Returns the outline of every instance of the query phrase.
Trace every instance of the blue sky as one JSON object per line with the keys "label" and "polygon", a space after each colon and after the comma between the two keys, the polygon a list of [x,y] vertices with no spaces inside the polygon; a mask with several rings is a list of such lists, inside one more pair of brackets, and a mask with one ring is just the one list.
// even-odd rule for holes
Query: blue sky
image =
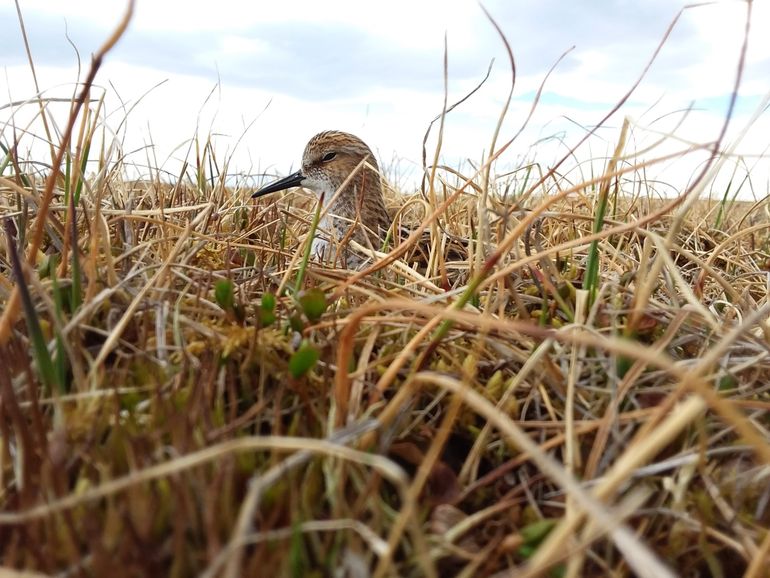
{"label": "blue sky", "polygon": [[[369,142],[386,164],[395,158],[405,179],[419,171],[422,137],[431,119],[440,112],[443,99],[443,54],[445,33],[448,47],[449,102],[459,99],[480,80],[494,58],[492,76],[480,91],[448,118],[443,152],[446,163],[460,167],[465,159],[480,160],[487,152],[494,128],[510,87],[510,71],[502,42],[476,2],[427,0],[369,4],[351,1],[296,2],[138,0],[136,16],[122,41],[109,56],[97,82],[104,88],[114,130],[122,118],[121,102],[134,105],[122,142],[126,151],[139,150],[134,162],[144,164],[150,144],[156,162],[173,171],[193,133],[215,133],[220,155],[231,157],[229,171],[244,174],[285,173],[298,162],[305,141],[317,131],[332,128],[354,132]],[[536,2],[492,0],[483,3],[505,34],[516,56],[517,84],[500,140],[510,139],[528,114],[532,99],[546,73],[564,51],[574,48],[552,74],[531,124],[497,168],[501,173],[534,153],[543,164],[551,163],[565,149],[555,141],[529,148],[545,136],[558,135],[572,143],[604,115],[636,79],[683,3],[671,0],[544,1]],[[624,114],[635,120],[635,140],[640,146],[678,124],[681,110],[694,102],[696,107],[676,133],[685,140],[700,142],[714,139],[732,86],[745,17],[745,2],[737,0],[686,10],[646,79],[624,108],[591,145],[590,155],[601,155],[612,148]],[[124,5],[114,0],[24,0],[21,4],[40,83],[47,95],[69,96],[78,73],[76,55],[66,36],[79,50],[83,68],[119,17]],[[770,2],[759,0],[755,2],[749,57],[735,127],[746,120],[770,87]],[[0,101],[20,100],[34,95],[13,2],[0,3],[0,61],[4,63]],[[745,140],[741,153],[761,154],[770,143],[767,114]],[[683,161],[661,165],[674,179],[686,179],[694,162]],[[7,120],[11,109],[3,109],[0,121]]]}

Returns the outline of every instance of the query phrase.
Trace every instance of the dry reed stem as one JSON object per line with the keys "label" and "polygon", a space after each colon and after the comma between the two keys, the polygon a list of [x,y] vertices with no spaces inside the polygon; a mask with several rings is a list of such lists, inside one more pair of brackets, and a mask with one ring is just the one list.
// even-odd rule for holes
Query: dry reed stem
{"label": "dry reed stem", "polygon": [[[663,578],[674,576],[645,545],[640,542],[628,529],[621,525],[613,529],[618,518],[600,502],[581,487],[577,480],[561,467],[555,460],[543,453],[518,426],[477,393],[469,389],[453,378],[428,372],[422,372],[415,376],[416,380],[437,385],[458,395],[466,403],[487,420],[493,423],[508,439],[511,444],[528,452],[541,471],[557,483],[595,520],[608,530],[616,545],[639,576]],[[685,425],[693,418],[702,412],[704,405],[702,401],[694,397],[684,403],[680,413],[690,419],[680,425]],[[550,551],[545,554],[547,541],[537,551],[536,556],[532,561],[531,577],[535,575],[543,569],[538,566],[539,561],[550,555]],[[549,535],[549,539],[558,533],[558,529],[565,526],[577,517],[565,521]],[[562,535],[559,546],[565,542]]]}
{"label": "dry reed stem", "polygon": [[381,456],[348,448],[335,441],[307,438],[270,436],[243,437],[207,447],[201,450],[104,482],[98,486],[78,494],[73,494],[19,512],[0,512],[0,525],[12,525],[44,517],[122,492],[129,488],[157,479],[167,477],[240,452],[272,450],[293,451],[302,451],[331,456],[365,465],[374,469],[406,493],[407,487],[407,479],[402,469],[390,460]]}
{"label": "dry reed stem", "polygon": [[[124,33],[133,14],[134,0],[128,0],[127,9],[122,19],[112,34],[94,55],[91,66],[78,98],[74,101],[72,110],[54,160],[51,173],[47,179],[42,201],[39,208],[35,227],[27,254],[27,263],[33,265],[43,239],[44,228],[53,196],[55,183],[60,171],[65,152],[68,148],[76,120],[82,107],[90,92],[91,86],[106,54],[110,51]],[[0,346],[4,346],[10,337],[11,328],[19,313],[20,295],[18,290],[14,289],[0,318]]]}
{"label": "dry reed stem", "polygon": [[89,381],[94,382],[98,370],[114,347],[136,311],[142,305],[144,297],[161,281],[182,250],[189,236],[191,226],[188,226],[175,244],[172,250],[150,280],[137,294],[118,322],[112,330],[100,350],[94,361],[89,374]]}
{"label": "dry reed stem", "polygon": [[[13,372],[3,382],[0,471],[9,506],[0,515],[0,529],[30,551],[39,535],[67,553],[46,566],[41,555],[23,560],[7,546],[19,567],[30,559],[38,570],[88,569],[104,539],[91,549],[83,514],[107,534],[124,507],[128,538],[140,531],[142,504],[155,504],[154,523],[170,536],[156,552],[170,565],[184,559],[185,535],[199,542],[189,572],[235,576],[280,557],[306,556],[329,572],[342,572],[348,554],[380,574],[445,575],[533,575],[562,562],[568,575],[640,572],[666,558],[676,572],[692,571],[698,555],[727,569],[734,558],[751,577],[760,575],[770,547],[762,523],[764,491],[738,486],[761,483],[770,455],[766,423],[768,304],[763,280],[767,251],[760,209],[696,203],[696,195],[734,153],[735,142],[722,151],[723,134],[706,145],[690,143],[676,153],[641,161],[654,147],[624,155],[619,144],[600,176],[592,180],[534,165],[522,185],[515,171],[496,182],[519,195],[514,202],[490,194],[492,167],[514,138],[469,172],[438,166],[447,104],[439,117],[443,125],[430,173],[429,198],[392,198],[400,220],[423,215],[416,232],[389,255],[354,245],[372,264],[363,272],[309,265],[304,283],[338,299],[322,317],[296,330],[319,351],[319,362],[304,377],[287,379],[286,362],[295,350],[288,320],[302,311],[284,288],[295,285],[310,209],[303,197],[286,211],[248,208],[248,189],[224,187],[229,158],[221,163],[209,139],[189,143],[195,158],[168,187],[148,150],[152,184],[121,181],[119,164],[85,180],[79,161],[98,130],[100,100],[76,121],[71,189],[82,182],[81,211],[53,202],[37,218],[51,223],[53,247],[62,255],[79,250],[87,283],[82,304],[60,318],[50,279],[32,274],[29,285],[51,349],[59,336],[73,375],[65,394],[39,389],[22,328],[1,352]],[[682,199],[652,200],[644,172],[653,165],[707,147],[711,159]],[[389,457],[333,448],[334,424],[375,425],[379,452],[428,437],[409,476]],[[469,513],[443,531],[437,528],[431,477],[449,464],[456,493],[439,498]],[[613,182],[625,195],[596,233],[591,228],[595,184],[607,195]],[[532,519],[556,518],[556,526],[529,559],[516,549]],[[599,287],[591,308],[581,285],[585,253],[594,242],[600,258]],[[427,267],[419,272],[397,257],[413,250],[426,227],[433,232]],[[0,177],[2,193],[35,205],[39,183]],[[245,317],[237,318],[214,300],[214,283],[228,280]],[[267,294],[277,295],[277,325],[263,327],[253,320]],[[490,243],[469,244],[456,262],[444,258],[443,246],[473,233]],[[376,434],[364,428],[351,444],[371,449]],[[227,468],[260,452],[245,476]],[[125,459],[108,444],[115,433],[124,436]],[[3,305],[12,302],[11,284],[0,274]],[[671,554],[675,537],[686,536],[687,554]],[[25,211],[10,208],[6,216],[24,224]],[[58,275],[69,272],[65,257]]]}

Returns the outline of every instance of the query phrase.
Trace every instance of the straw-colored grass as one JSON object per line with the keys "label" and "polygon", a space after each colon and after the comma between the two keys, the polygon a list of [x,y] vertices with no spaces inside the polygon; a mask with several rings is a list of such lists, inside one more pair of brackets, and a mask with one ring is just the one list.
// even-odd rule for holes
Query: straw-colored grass
{"label": "straw-colored grass", "polygon": [[[0,209],[4,232],[0,268],[0,573],[4,576],[572,576],[766,576],[770,558],[770,362],[767,285],[770,262],[768,203],[712,202],[696,198],[730,153],[718,142],[707,168],[678,199],[658,199],[642,170],[661,159],[636,157],[626,144],[627,124],[602,175],[579,180],[529,167],[495,179],[492,163],[510,143],[499,144],[474,175],[428,167],[425,192],[386,192],[397,220],[414,229],[412,237],[353,272],[306,260],[316,203],[300,191],[253,203],[250,188],[224,181],[227,165],[206,143],[197,143],[197,158],[178,179],[129,180],[123,159],[99,145],[101,102],[83,91],[62,135],[50,137],[51,159],[24,158],[25,131],[6,123],[1,134]],[[50,121],[44,102],[33,99],[40,121]],[[95,73],[120,29],[92,63]]]}

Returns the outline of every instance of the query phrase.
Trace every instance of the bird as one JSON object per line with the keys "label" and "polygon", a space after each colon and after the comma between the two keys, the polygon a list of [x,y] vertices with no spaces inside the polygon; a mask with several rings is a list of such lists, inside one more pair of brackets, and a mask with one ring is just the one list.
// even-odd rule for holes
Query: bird
{"label": "bird", "polygon": [[309,140],[304,150],[300,170],[265,186],[253,193],[252,198],[257,198],[294,187],[301,187],[310,190],[323,200],[322,216],[311,246],[312,254],[322,262],[329,261],[349,267],[358,267],[367,260],[348,249],[348,243],[351,239],[370,249],[383,250],[392,222],[384,201],[379,167],[372,151],[360,138],[347,132],[329,130],[318,133]]}

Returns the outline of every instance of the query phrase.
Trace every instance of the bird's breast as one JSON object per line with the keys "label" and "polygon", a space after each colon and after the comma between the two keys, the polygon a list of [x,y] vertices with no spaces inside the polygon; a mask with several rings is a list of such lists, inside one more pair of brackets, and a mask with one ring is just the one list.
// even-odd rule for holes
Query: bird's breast
{"label": "bird's breast", "polygon": [[312,241],[311,248],[311,254],[317,258],[322,261],[326,259],[329,248],[329,242],[323,237],[316,233],[316,235]]}

